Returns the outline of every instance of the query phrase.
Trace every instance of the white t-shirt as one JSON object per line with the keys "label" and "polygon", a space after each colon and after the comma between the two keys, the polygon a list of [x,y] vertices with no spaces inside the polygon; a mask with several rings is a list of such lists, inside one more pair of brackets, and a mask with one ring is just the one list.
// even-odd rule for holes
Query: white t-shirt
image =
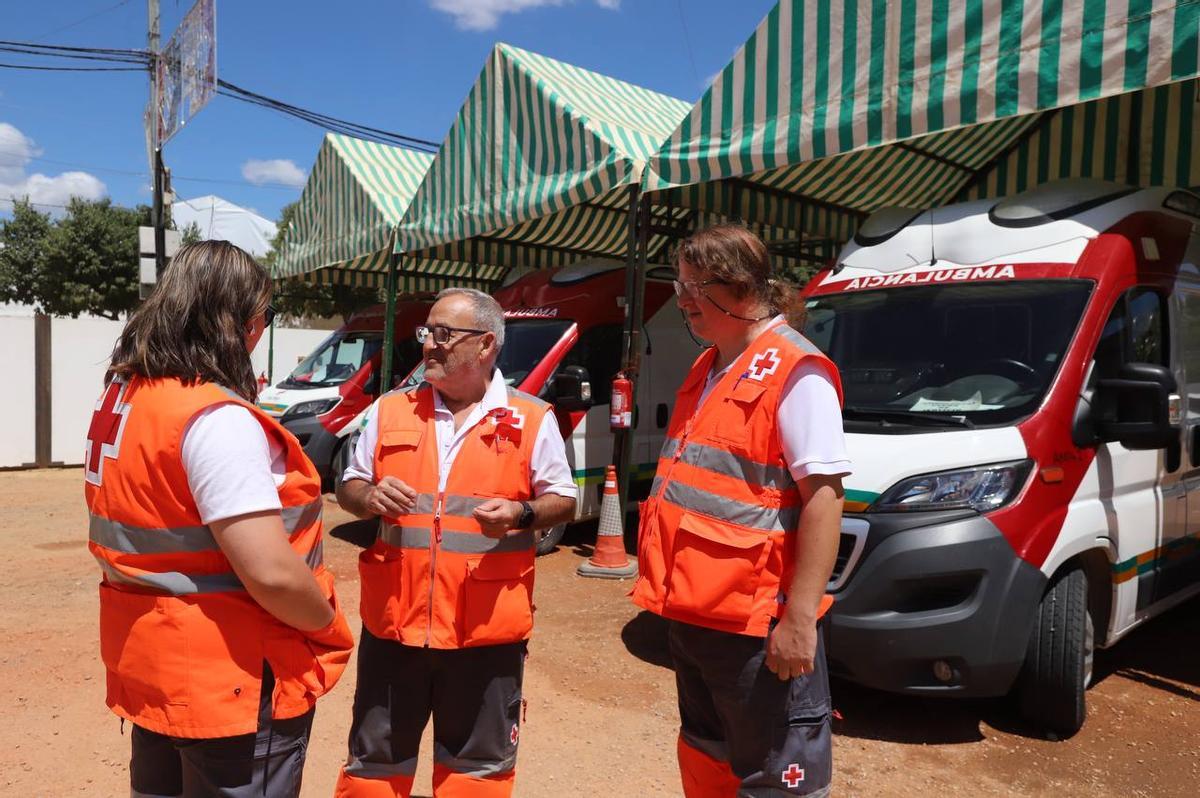
{"label": "white t-shirt", "polygon": [[[803,362],[789,374],[781,395],[777,417],[779,440],[792,477],[798,481],[810,475],[847,476],[853,469],[846,451],[840,405],[835,388],[826,370],[816,363]],[[733,363],[718,372],[710,372],[697,407],[699,409],[719,380],[732,367]]]}
{"label": "white t-shirt", "polygon": [[[440,454],[439,473],[439,490],[444,490],[451,467],[468,432],[491,411],[508,406],[507,389],[501,373],[497,368],[482,399],[456,431],[453,415],[445,406],[437,390],[433,388],[435,432]],[[531,457],[530,478],[534,496],[550,493],[576,499],[578,491],[571,474],[561,433],[553,413],[546,413],[538,430]],[[379,431],[376,401],[368,411],[362,431],[343,476],[344,480],[359,479],[372,483],[376,481],[374,471],[374,457]]]}
{"label": "white t-shirt", "polygon": [[277,490],[286,477],[286,453],[280,443],[268,437],[260,423],[246,407],[231,403],[209,407],[197,414],[185,429],[181,446],[181,456],[191,492],[204,524],[233,517],[282,507]]}

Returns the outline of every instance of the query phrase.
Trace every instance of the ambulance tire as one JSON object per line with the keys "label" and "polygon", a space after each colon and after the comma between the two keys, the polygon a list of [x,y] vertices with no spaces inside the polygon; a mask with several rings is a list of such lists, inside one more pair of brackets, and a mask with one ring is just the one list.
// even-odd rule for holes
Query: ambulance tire
{"label": "ambulance tire", "polygon": [[1087,603],[1088,593],[1087,577],[1081,568],[1075,567],[1054,577],[1041,600],[1028,645],[1024,666],[1017,683],[1017,696],[1022,716],[1042,730],[1064,738],[1074,735],[1082,726],[1086,716],[1085,692],[1090,681],[1094,648],[1094,631]]}
{"label": "ambulance tire", "polygon": [[342,481],[342,476],[349,464],[349,460],[359,433],[356,433],[343,437],[337,446],[331,459],[330,469],[323,487],[329,492],[336,492]]}
{"label": "ambulance tire", "polygon": [[538,531],[537,535],[536,554],[540,556],[554,551],[564,536],[567,524],[563,523],[547,529]]}

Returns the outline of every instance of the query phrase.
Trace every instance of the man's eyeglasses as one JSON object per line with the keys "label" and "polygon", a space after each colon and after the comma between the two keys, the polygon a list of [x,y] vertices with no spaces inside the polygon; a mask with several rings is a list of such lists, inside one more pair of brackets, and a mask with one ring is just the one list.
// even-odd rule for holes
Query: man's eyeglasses
{"label": "man's eyeglasses", "polygon": [[702,289],[709,285],[726,285],[728,281],[714,279],[699,281],[686,281],[674,280],[672,281],[676,295],[680,297],[686,296],[692,298],[698,297],[702,293]]}
{"label": "man's eyeglasses", "polygon": [[489,331],[465,328],[458,328],[441,325],[428,326],[420,325],[415,328],[415,336],[418,342],[423,345],[431,336],[434,343],[438,345],[445,345],[449,343],[453,333],[461,333],[465,335],[480,335],[485,334]]}
{"label": "man's eyeglasses", "polygon": [[269,303],[264,312],[264,326],[269,327],[272,325],[273,321],[277,314],[277,310],[271,305]]}

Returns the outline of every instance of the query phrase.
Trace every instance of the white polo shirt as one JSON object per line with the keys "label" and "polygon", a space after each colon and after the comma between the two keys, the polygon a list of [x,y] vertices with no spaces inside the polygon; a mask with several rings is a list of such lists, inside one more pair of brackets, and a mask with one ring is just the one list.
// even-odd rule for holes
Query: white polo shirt
{"label": "white polo shirt", "polygon": [[[434,405],[434,423],[439,453],[439,490],[443,490],[454,461],[468,432],[490,412],[508,405],[507,387],[500,371],[496,369],[482,399],[456,431],[453,412],[445,406],[437,389],[433,387]],[[550,493],[575,499],[578,492],[567,461],[565,446],[557,421],[552,412],[547,412],[538,430],[531,457],[530,478],[534,497]],[[343,476],[344,480],[359,479],[375,484],[374,457],[379,432],[377,402],[368,410],[362,431]]]}

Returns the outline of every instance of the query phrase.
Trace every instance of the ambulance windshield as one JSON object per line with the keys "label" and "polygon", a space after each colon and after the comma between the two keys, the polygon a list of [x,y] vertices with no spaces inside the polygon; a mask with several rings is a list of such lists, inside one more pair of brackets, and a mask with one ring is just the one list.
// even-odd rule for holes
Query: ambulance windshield
{"label": "ambulance windshield", "polygon": [[375,332],[335,332],[300,363],[282,385],[290,388],[321,387],[336,385],[346,382],[381,348],[382,336]]}
{"label": "ambulance windshield", "polygon": [[[571,326],[572,321],[560,319],[541,319],[524,318],[505,320],[505,341],[496,364],[509,386],[518,387],[543,359]],[[423,378],[424,366],[422,362],[404,382],[404,387],[420,383]]]}
{"label": "ambulance windshield", "polygon": [[966,426],[1009,423],[1033,412],[1053,380],[1087,301],[1093,283],[1080,280],[1034,280],[1005,282],[904,287],[809,297],[804,334],[831,357],[839,368],[844,390],[844,416],[848,428]]}

